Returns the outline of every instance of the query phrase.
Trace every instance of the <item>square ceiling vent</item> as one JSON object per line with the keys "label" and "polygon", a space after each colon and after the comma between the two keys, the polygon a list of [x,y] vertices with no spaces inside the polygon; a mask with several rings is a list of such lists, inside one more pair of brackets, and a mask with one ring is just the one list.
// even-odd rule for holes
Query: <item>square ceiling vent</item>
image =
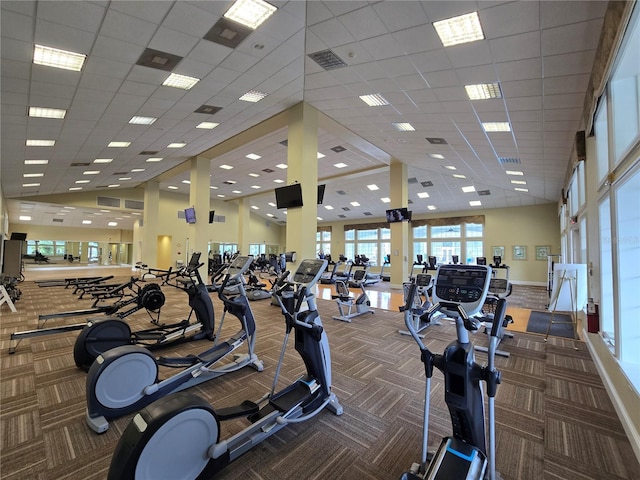
{"label": "square ceiling vent", "polygon": [[346,67],[348,65],[330,49],[323,50],[309,54],[307,55],[325,70],[329,70]]}
{"label": "square ceiling vent", "polygon": [[221,17],[207,33],[203,38],[218,44],[234,49],[253,32],[253,30],[241,24],[223,17]]}
{"label": "square ceiling vent", "polygon": [[165,71],[172,71],[182,59],[183,57],[160,51],[147,48],[144,51],[136,63],[135,64]]}
{"label": "square ceiling vent", "polygon": [[209,114],[210,115],[214,114],[218,112],[222,109],[222,107],[207,105],[202,105],[197,109],[193,112],[196,113]]}

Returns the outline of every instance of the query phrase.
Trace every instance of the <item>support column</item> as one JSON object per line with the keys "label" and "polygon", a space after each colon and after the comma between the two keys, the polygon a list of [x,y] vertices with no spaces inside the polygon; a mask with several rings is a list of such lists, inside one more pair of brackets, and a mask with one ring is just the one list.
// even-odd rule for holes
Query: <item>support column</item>
{"label": "support column", "polygon": [[303,258],[315,258],[315,253],[317,222],[317,198],[318,164],[317,158],[318,142],[318,111],[307,103],[301,102],[289,110],[288,143],[288,161],[287,184],[300,183],[302,188],[303,207],[288,209],[287,215],[286,238],[286,251],[296,251],[296,260],[290,269],[294,271]]}
{"label": "support column", "polygon": [[142,232],[142,249],[140,257],[142,262],[154,268],[157,268],[157,242],[159,219],[159,183],[154,181],[146,182],[144,194],[144,201],[143,224],[141,228]]}
{"label": "support column", "polygon": [[196,223],[189,225],[188,231],[189,247],[187,262],[193,252],[201,252],[200,262],[204,264],[200,269],[200,273],[203,279],[208,279],[208,268],[207,264],[208,254],[208,233],[209,229],[208,218],[210,207],[210,159],[203,157],[196,157],[191,159],[190,180],[190,205],[194,206],[196,213]]}
{"label": "support column", "polygon": [[[390,224],[391,236],[391,253],[390,286],[393,288],[402,288],[402,283],[407,280],[409,273],[408,243],[409,239],[409,223],[405,221]],[[407,166],[398,160],[393,158],[390,165],[390,208],[402,208],[408,206],[408,189]]]}
{"label": "support column", "polygon": [[239,251],[244,255],[249,255],[250,233],[250,198],[242,198],[239,200],[238,211],[238,245]]}

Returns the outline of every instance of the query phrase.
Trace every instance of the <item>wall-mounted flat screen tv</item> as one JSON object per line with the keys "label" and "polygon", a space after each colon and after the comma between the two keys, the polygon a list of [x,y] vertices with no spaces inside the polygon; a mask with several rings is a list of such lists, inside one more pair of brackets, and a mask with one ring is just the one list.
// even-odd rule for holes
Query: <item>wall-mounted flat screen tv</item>
{"label": "wall-mounted flat screen tv", "polygon": [[301,207],[303,206],[303,204],[301,184],[292,184],[292,185],[281,187],[275,189],[276,203],[278,209]]}
{"label": "wall-mounted flat screen tv", "polygon": [[320,185],[318,185],[317,190],[317,204],[319,205],[323,203],[324,196],[325,192],[326,185],[324,184]]}
{"label": "wall-mounted flat screen tv", "polygon": [[209,224],[215,223],[214,222],[215,216],[215,212],[214,210],[210,210],[209,213]]}
{"label": "wall-mounted flat screen tv", "polygon": [[392,209],[386,210],[386,218],[387,222],[392,223],[406,221],[410,220],[410,213],[407,208],[396,208]]}
{"label": "wall-mounted flat screen tv", "polygon": [[189,207],[184,210],[185,215],[185,219],[188,224],[195,224],[196,222],[196,217],[195,210],[193,207]]}

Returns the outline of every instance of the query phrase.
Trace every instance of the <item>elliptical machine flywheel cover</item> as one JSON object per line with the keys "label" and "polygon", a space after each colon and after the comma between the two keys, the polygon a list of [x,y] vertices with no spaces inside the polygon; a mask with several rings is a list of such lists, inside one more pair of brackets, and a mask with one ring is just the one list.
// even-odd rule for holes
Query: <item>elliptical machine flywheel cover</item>
{"label": "elliptical machine flywheel cover", "polygon": [[165,296],[161,289],[160,285],[154,284],[147,284],[141,289],[139,296],[139,305],[148,310],[153,311],[158,310],[164,305],[165,301]]}
{"label": "elliptical machine flywheel cover", "polygon": [[90,322],[84,327],[77,338],[74,347],[74,360],[77,366],[87,372],[95,359],[101,354],[113,348],[131,343],[131,330],[129,325],[124,321],[118,318],[106,318]]}

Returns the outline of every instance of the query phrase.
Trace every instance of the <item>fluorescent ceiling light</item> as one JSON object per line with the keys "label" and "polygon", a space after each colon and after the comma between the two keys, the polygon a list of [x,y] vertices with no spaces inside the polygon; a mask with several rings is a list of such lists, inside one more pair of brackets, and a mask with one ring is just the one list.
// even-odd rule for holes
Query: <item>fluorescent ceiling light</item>
{"label": "fluorescent ceiling light", "polygon": [[64,208],[62,209],[74,210],[77,208],[75,207],[69,206],[65,206],[61,208]]}
{"label": "fluorescent ceiling light", "polygon": [[251,208],[255,210],[258,210],[259,208],[258,206],[252,205]]}
{"label": "fluorescent ceiling light", "polygon": [[267,213],[267,216],[272,218],[275,216],[273,214],[269,213]]}
{"label": "fluorescent ceiling light", "polygon": [[285,164],[280,163],[282,164],[277,164],[276,167],[282,169],[287,169],[289,165]]}
{"label": "fluorescent ceiling light", "polygon": [[276,207],[278,205],[274,204],[276,203],[270,202],[267,204],[272,207]]}
{"label": "fluorescent ceiling light", "polygon": [[494,83],[483,84],[465,85],[465,89],[468,96],[470,100],[495,99],[502,98],[502,94],[499,82],[492,82]]}
{"label": "fluorescent ceiling light", "polygon": [[108,226],[117,226],[118,223],[116,222],[108,222]]}
{"label": "fluorescent ceiling light", "polygon": [[218,126],[219,126],[219,123],[211,122],[202,122],[196,126],[196,128],[205,129],[213,129]]}
{"label": "fluorescent ceiling light", "polygon": [[251,29],[255,29],[274,13],[277,9],[276,7],[262,0],[237,0],[227,11],[224,15],[224,17],[239,23]]}
{"label": "fluorescent ceiling light", "polygon": [[260,177],[260,175],[256,173],[251,173],[248,175],[254,178]]}
{"label": "fluorescent ceiling light", "polygon": [[372,191],[380,190],[378,186],[374,184],[369,184],[371,185],[367,185],[367,188]]}
{"label": "fluorescent ceiling light", "polygon": [[257,185],[252,185],[251,188],[254,189],[259,189],[262,187]]}
{"label": "fluorescent ceiling light", "polygon": [[121,177],[117,179],[120,181],[126,181],[131,180],[131,177]]}
{"label": "fluorescent ceiling light", "polygon": [[323,218],[318,216],[317,219],[319,221],[323,221]]}
{"label": "fluorescent ceiling light", "polygon": [[71,187],[67,190],[72,191],[78,191],[83,189],[83,187]]}
{"label": "fluorescent ceiling light", "polygon": [[443,168],[454,171],[455,169],[456,171],[456,167],[455,166],[447,165],[445,166],[443,166]]}
{"label": "fluorescent ceiling light", "polygon": [[30,139],[26,139],[26,146],[54,146],[55,144],[55,140]]}
{"label": "fluorescent ceiling light", "polygon": [[262,156],[253,153],[249,153],[251,154],[246,155],[246,158],[248,158],[252,160],[257,160],[263,157],[260,157]]}
{"label": "fluorescent ceiling light", "polygon": [[439,36],[444,47],[485,39],[477,12],[470,13],[432,23]]}
{"label": "fluorescent ceiling light", "polygon": [[526,181],[518,180],[511,180],[512,185],[513,184],[520,185],[526,185],[527,183]]}
{"label": "fluorescent ceiling light", "polygon": [[100,173],[100,171],[94,170],[83,171],[83,175],[96,175]]}
{"label": "fluorescent ceiling light", "polygon": [[466,177],[465,175],[461,174],[453,174],[453,177],[456,178],[465,179]]}
{"label": "fluorescent ceiling light", "polygon": [[521,188],[517,187],[513,189],[516,191],[525,192],[526,192],[530,191],[526,188]]}
{"label": "fluorescent ceiling light", "polygon": [[163,160],[163,157],[153,157],[146,159],[146,162],[152,163],[157,162],[159,162]]}
{"label": "fluorescent ceiling light", "polygon": [[117,148],[125,148],[129,146],[130,146],[131,142],[117,141],[113,141],[108,144],[108,147]]}
{"label": "fluorescent ceiling light", "polygon": [[382,197],[381,200],[384,203],[390,203],[390,198],[386,197]]}
{"label": "fluorescent ceiling light", "polygon": [[21,185],[25,188],[32,187],[39,187],[40,185],[40,183],[26,183]]}
{"label": "fluorescent ceiling light", "polygon": [[509,122],[483,122],[482,125],[486,133],[487,132],[510,132],[511,128]]}
{"label": "fluorescent ceiling light", "polygon": [[462,191],[465,193],[475,192],[476,190],[474,186],[464,186],[463,188],[462,186]]}
{"label": "fluorescent ceiling light", "polygon": [[157,119],[156,117],[134,116],[130,119],[129,123],[131,124],[150,125],[154,123]]}
{"label": "fluorescent ceiling light", "polygon": [[87,224],[92,224],[92,221],[90,220],[84,220],[83,219],[82,224],[89,225]]}
{"label": "fluorescent ceiling light", "polygon": [[179,187],[171,185],[170,185],[167,187],[168,189],[177,190]]}
{"label": "fluorescent ceiling light", "polygon": [[348,166],[348,165],[342,162],[336,164],[334,164],[334,167],[339,168],[344,168]]}
{"label": "fluorescent ceiling light", "polygon": [[367,95],[363,95],[358,97],[368,105],[373,107],[376,106],[382,106],[389,105],[389,102],[380,94],[371,94]]}
{"label": "fluorescent ceiling light", "polygon": [[182,180],[182,183],[186,184],[190,184],[190,180]]}
{"label": "fluorescent ceiling light", "polygon": [[243,193],[239,190],[233,190],[232,193],[236,194],[240,194]]}
{"label": "fluorescent ceiling light", "polygon": [[186,143],[182,142],[175,142],[173,143],[169,143],[171,144],[167,145],[167,148],[181,148],[187,145]]}
{"label": "fluorescent ceiling light", "polygon": [[279,179],[275,179],[274,182],[275,183],[279,183],[277,184],[284,183],[284,180]]}
{"label": "fluorescent ceiling light", "polygon": [[360,205],[360,203],[356,201],[352,202],[350,202],[351,205],[355,207],[359,207]]}
{"label": "fluorescent ceiling light", "polygon": [[251,90],[240,97],[239,100],[256,103],[266,97],[268,94],[257,91]]}
{"label": "fluorescent ceiling light", "polygon": [[429,154],[430,157],[436,159],[443,159],[445,158],[444,155],[440,154]]}
{"label": "fluorescent ceiling light", "polygon": [[145,169],[143,168],[133,168],[135,169],[131,169],[132,174],[133,173],[137,173],[145,171]]}
{"label": "fluorescent ceiling light", "polygon": [[392,124],[396,130],[401,131],[415,131],[415,128],[409,123],[392,123]]}
{"label": "fluorescent ceiling light", "polygon": [[232,185],[237,183],[237,181],[233,180],[229,180],[225,181],[225,183],[230,184]]}
{"label": "fluorescent ceiling light", "polygon": [[429,205],[428,207],[427,205],[428,210],[436,210],[437,208],[437,207],[433,205]]}
{"label": "fluorescent ceiling light", "polygon": [[110,210],[107,210],[101,209],[100,212],[105,213],[110,213]]}
{"label": "fluorescent ceiling light", "polygon": [[228,164],[223,164],[218,167],[226,170],[230,170],[233,169],[233,166],[227,165]]}
{"label": "fluorescent ceiling light", "polygon": [[481,201],[477,200],[472,200],[474,201],[469,201],[469,205],[472,206],[480,206],[482,205]]}
{"label": "fluorescent ceiling light", "polygon": [[317,159],[320,159],[325,157],[325,155],[319,152],[317,152]]}
{"label": "fluorescent ceiling light", "polygon": [[429,198],[429,194],[426,192],[419,192],[417,195],[418,197],[422,199],[425,198]]}
{"label": "fluorescent ceiling light", "polygon": [[107,158],[96,158],[93,162],[93,163],[104,164],[110,163],[114,160],[113,159]]}
{"label": "fluorescent ceiling light", "polygon": [[77,180],[73,183],[80,184],[85,184],[90,183],[90,180]]}
{"label": "fluorescent ceiling light", "polygon": [[65,109],[61,109],[41,107],[29,107],[29,111],[28,115],[31,117],[60,119],[64,119],[67,111]]}
{"label": "fluorescent ceiling light", "polygon": [[36,159],[32,160],[24,160],[24,164],[27,165],[47,165],[49,161],[50,160],[42,159]]}
{"label": "fluorescent ceiling light", "polygon": [[214,190],[219,188],[216,186],[210,186],[210,189],[214,189]]}
{"label": "fluorescent ceiling light", "polygon": [[505,173],[508,175],[519,176],[523,176],[523,172],[521,171],[506,170]]}
{"label": "fluorescent ceiling light", "polygon": [[44,175],[44,173],[27,173],[23,174],[24,179],[25,178],[30,178],[43,177]]}
{"label": "fluorescent ceiling light", "polygon": [[22,221],[31,221],[32,217],[30,216],[19,216],[19,220]]}
{"label": "fluorescent ceiling light", "polygon": [[86,56],[86,55],[35,44],[33,63],[35,64],[70,70],[75,71],[79,71],[82,69]]}
{"label": "fluorescent ceiling light", "polygon": [[217,197],[221,198],[225,198],[225,195],[223,194],[217,194]]}
{"label": "fluorescent ceiling light", "polygon": [[334,208],[333,206],[329,205],[325,205],[325,207],[324,205],[325,209],[329,210],[333,210]]}
{"label": "fluorescent ceiling light", "polygon": [[162,85],[165,86],[187,90],[191,89],[194,86],[200,81],[198,78],[172,73],[163,83]]}

